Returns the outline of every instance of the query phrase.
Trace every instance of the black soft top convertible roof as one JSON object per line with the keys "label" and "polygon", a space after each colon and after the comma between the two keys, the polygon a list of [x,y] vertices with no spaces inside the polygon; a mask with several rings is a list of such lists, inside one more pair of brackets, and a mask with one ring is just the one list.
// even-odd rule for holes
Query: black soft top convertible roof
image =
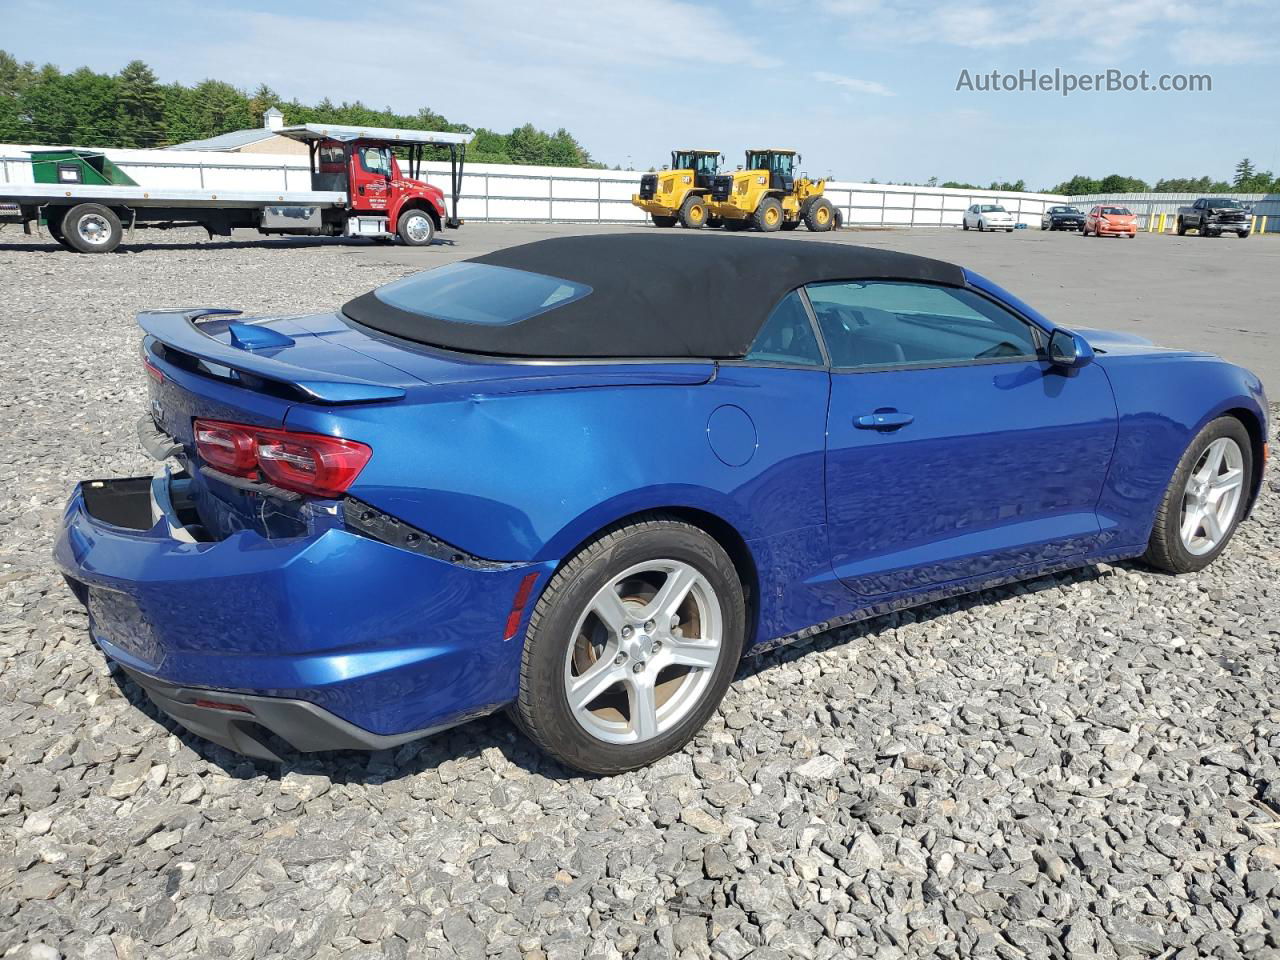
{"label": "black soft top convertible roof", "polygon": [[923,281],[954,286],[964,286],[963,270],[955,265],[923,257],[855,245],[774,238],[640,233],[548,239],[492,252],[467,261],[544,274],[592,287],[590,294],[510,325],[465,323],[431,317],[393,307],[369,292],[345,304],[342,312],[360,324],[407,340],[456,351],[522,358],[742,358],[772,310],[789,291],[808,283],[839,280],[888,279]]}

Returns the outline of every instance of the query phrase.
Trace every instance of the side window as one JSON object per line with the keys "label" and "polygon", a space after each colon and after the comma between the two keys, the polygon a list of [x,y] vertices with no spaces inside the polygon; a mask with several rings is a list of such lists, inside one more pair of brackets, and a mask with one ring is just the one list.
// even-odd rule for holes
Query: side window
{"label": "side window", "polygon": [[972,291],[920,283],[877,281],[813,284],[806,288],[818,320],[834,368],[854,368],[876,366],[924,366],[958,362],[1013,358],[1035,358],[1039,340],[1030,325],[1015,315]]}
{"label": "side window", "polygon": [[372,147],[362,147],[359,154],[364,171],[386,175],[390,175],[390,165],[386,148]]}
{"label": "side window", "polygon": [[809,317],[798,292],[794,290],[778,304],[765,322],[745,358],[759,362],[786,363],[819,366],[824,363]]}

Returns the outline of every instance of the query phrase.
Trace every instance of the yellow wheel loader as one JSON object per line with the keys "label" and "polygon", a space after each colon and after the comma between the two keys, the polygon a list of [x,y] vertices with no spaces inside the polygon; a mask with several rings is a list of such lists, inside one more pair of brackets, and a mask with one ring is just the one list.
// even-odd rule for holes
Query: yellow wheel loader
{"label": "yellow wheel loader", "polygon": [[[687,228],[700,229],[711,221],[708,204],[712,181],[716,175],[722,155],[716,150],[689,149],[672,151],[671,169],[642,175],[639,193],[632,196],[632,203],[649,213],[656,227],[673,227],[678,223]],[[710,226],[718,226],[718,222],[710,222]]]}
{"label": "yellow wheel loader", "polygon": [[838,211],[824,195],[825,180],[812,180],[805,176],[796,177],[795,168],[800,156],[793,150],[771,148],[746,151],[745,168],[730,174],[722,174],[712,178],[710,216],[721,221],[727,230],[755,229],[765,232],[796,229],[802,222],[813,232],[826,232],[840,225]]}

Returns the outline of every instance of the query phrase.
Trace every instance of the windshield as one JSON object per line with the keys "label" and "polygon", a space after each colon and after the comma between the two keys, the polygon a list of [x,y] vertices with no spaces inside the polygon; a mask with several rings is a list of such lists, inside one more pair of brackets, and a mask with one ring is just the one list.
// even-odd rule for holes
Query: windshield
{"label": "windshield", "polygon": [[980,212],[1006,212],[1002,205],[981,205]]}
{"label": "windshield", "polygon": [[748,151],[746,157],[746,169],[751,170],[768,170],[773,173],[786,177],[791,177],[795,158],[793,154],[764,151]]}
{"label": "windshield", "polygon": [[1075,214],[1079,214],[1078,210],[1069,206],[1055,206],[1050,209],[1050,213]]}
{"label": "windshield", "polygon": [[1101,213],[1104,215],[1127,216],[1132,215],[1128,209],[1123,207],[1107,206],[1109,207],[1103,207]]}
{"label": "windshield", "polygon": [[416,274],[388,284],[374,291],[374,297],[388,305],[413,314],[461,323],[492,325],[510,325],[536,316],[553,308],[583,298],[592,292],[589,286],[545,275],[509,268],[470,262],[459,262]]}
{"label": "windshield", "polygon": [[1241,208],[1242,204],[1237,200],[1233,198],[1214,198],[1207,201],[1212,208],[1219,209],[1232,209]]}
{"label": "windshield", "polygon": [[718,162],[718,154],[709,153],[675,152],[672,157],[672,170],[679,170],[691,169],[699,176],[704,175],[708,176],[713,175],[717,172]]}

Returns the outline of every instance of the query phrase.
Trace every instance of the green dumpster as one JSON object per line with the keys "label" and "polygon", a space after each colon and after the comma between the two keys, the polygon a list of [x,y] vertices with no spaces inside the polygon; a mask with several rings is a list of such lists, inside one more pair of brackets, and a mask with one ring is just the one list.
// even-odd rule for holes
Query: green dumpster
{"label": "green dumpster", "polygon": [[75,149],[30,151],[34,182],[41,184],[73,184],[138,186],[133,180],[101,152]]}

